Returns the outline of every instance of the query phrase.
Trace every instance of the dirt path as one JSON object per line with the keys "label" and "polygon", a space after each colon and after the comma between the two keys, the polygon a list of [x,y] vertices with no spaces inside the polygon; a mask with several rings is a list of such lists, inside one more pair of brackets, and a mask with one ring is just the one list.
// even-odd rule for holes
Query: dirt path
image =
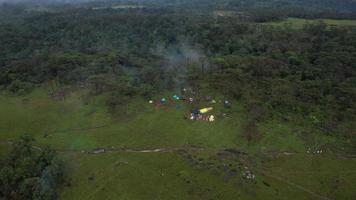
{"label": "dirt path", "polygon": [[[162,147],[142,148],[112,147],[108,148],[100,147],[92,149],[87,149],[79,150],[71,149],[51,148],[60,153],[76,153],[91,154],[114,153],[170,153],[182,151],[199,152],[213,152],[226,151],[229,149],[221,149],[205,147],[185,146],[181,146],[177,147]],[[279,152],[266,152],[262,154],[273,157],[280,156],[291,156],[300,154],[304,154],[301,152],[292,152],[283,151]],[[350,154],[334,154],[336,158],[341,159],[347,159],[352,160],[356,159],[356,155]],[[7,145],[13,145],[13,141],[7,140],[1,140],[0,144]],[[41,146],[33,145],[32,147],[37,150],[42,150]],[[244,154],[248,154],[240,149],[233,149],[233,150]]]}
{"label": "dirt path", "polygon": [[[91,154],[112,153],[163,153],[169,153],[183,151],[196,151],[194,152],[201,151],[219,151],[219,149],[210,148],[206,148],[189,146],[183,146],[179,147],[173,147],[151,148],[122,148],[118,147],[118,148],[114,147],[108,148],[100,148],[80,150],[71,149],[51,148],[54,150],[61,153],[82,153]],[[15,143],[12,141],[0,141],[0,144],[5,145],[12,145]],[[41,146],[33,145],[32,148],[38,150],[42,150]]]}
{"label": "dirt path", "polygon": [[154,148],[119,148],[97,149],[86,151],[80,151],[81,153],[98,154],[100,153],[95,153],[95,151],[99,151],[102,153],[170,153],[182,151],[196,151],[194,152],[201,151],[219,151],[216,149],[205,148],[191,147],[187,146],[184,146],[180,147],[174,147]]}
{"label": "dirt path", "polygon": [[[221,149],[204,147],[184,146],[180,146],[178,147],[163,147],[141,148],[134,148],[136,147],[130,148],[114,147],[106,148],[100,147],[92,149],[87,149],[79,150],[71,149],[51,148],[54,150],[61,153],[80,153],[91,154],[114,153],[170,153],[182,151],[199,152],[212,152],[225,151],[229,149]],[[265,155],[275,156],[282,155],[287,155],[287,156],[299,154],[298,152],[266,152]],[[0,144],[4,144],[11,145],[14,143],[11,141],[0,141]],[[248,154],[247,153],[239,149],[233,149],[234,151],[239,152],[244,154]],[[39,146],[33,145],[32,147],[37,150],[41,150],[43,149]]]}

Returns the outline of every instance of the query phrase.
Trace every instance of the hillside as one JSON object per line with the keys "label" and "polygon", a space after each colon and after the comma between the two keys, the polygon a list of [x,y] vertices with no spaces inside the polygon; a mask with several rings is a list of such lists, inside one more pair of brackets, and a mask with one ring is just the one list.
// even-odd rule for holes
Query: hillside
{"label": "hillside", "polygon": [[354,188],[356,157],[356,18],[354,1],[305,1],[293,0],[267,1],[253,0],[249,1],[211,0],[177,1],[162,0],[124,1],[58,2],[0,3],[0,199],[185,199],[232,199],[353,199],[356,194]]}

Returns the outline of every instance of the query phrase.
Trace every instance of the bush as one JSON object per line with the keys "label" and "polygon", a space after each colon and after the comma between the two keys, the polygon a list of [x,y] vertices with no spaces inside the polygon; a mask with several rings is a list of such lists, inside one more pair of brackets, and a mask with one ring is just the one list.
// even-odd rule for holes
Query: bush
{"label": "bush", "polygon": [[33,86],[34,85],[28,82],[23,82],[19,80],[17,80],[13,81],[8,87],[8,90],[13,93],[16,94],[23,94],[29,91]]}

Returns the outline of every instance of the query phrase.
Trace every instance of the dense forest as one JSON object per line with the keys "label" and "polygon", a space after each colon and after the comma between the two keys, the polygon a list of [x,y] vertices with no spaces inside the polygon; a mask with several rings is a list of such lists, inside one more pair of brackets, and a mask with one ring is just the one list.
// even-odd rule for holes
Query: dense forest
{"label": "dense forest", "polygon": [[[16,18],[21,18],[22,22],[16,23],[2,23],[0,35],[1,45],[1,76],[0,83],[3,89],[16,93],[24,92],[40,84],[55,80],[61,85],[80,84],[92,85],[96,93],[112,91],[119,91],[120,95],[146,95],[158,90],[182,87],[182,83],[196,84],[205,82],[219,90],[223,91],[225,95],[240,99],[246,103],[247,108],[256,114],[258,118],[278,113],[297,113],[311,120],[317,126],[329,134],[351,136],[355,118],[355,94],[356,33],[354,27],[332,27],[322,23],[310,24],[299,30],[288,27],[273,27],[245,21],[241,16],[216,17],[208,11],[190,14],[178,11],[173,13],[148,9],[125,11],[110,9],[98,10],[73,8],[73,10],[53,13],[29,12],[14,14]],[[2,9],[15,12],[18,7],[3,5]],[[177,67],[185,62],[189,60],[189,70]],[[185,80],[177,80],[177,73],[186,73]]]}
{"label": "dense forest", "polygon": [[[164,91],[178,91],[190,87],[197,91],[209,88],[224,97],[240,103],[247,114],[247,129],[270,119],[301,124],[323,134],[348,142],[345,148],[354,153],[356,140],[356,26],[334,26],[317,19],[325,18],[334,19],[356,19],[356,2],[351,0],[340,1],[336,0],[280,0],[276,1],[254,0],[228,0],[214,1],[208,0],[178,1],[164,0],[132,1],[87,1],[71,4],[58,1],[42,3],[35,2],[15,3],[3,2],[0,7],[0,85],[1,95],[20,96],[28,94],[37,88],[46,87],[49,96],[60,99],[62,88],[84,88],[90,90],[90,97],[105,95],[105,104],[112,115],[119,113],[135,97],[148,99]],[[20,187],[27,191],[16,192],[16,199],[56,199],[56,192],[50,197],[41,197],[43,173],[56,167],[54,152],[49,151],[34,155],[35,162],[45,159],[38,167],[33,163],[36,178],[30,180],[26,175],[12,184],[25,180]],[[14,151],[6,161],[10,168],[3,168],[1,172],[18,169],[12,162],[26,162],[17,159],[28,159],[17,156],[17,151],[26,152],[28,157],[32,157],[34,153],[29,148],[30,138],[22,146],[16,145]],[[291,17],[315,19],[314,23],[308,23],[299,28],[291,25],[275,26],[268,23],[282,21]],[[11,189],[5,188],[4,177],[0,177],[1,196],[12,198]],[[59,179],[49,190],[65,182]],[[120,8],[124,4],[129,7]],[[12,191],[21,191],[17,188]]]}

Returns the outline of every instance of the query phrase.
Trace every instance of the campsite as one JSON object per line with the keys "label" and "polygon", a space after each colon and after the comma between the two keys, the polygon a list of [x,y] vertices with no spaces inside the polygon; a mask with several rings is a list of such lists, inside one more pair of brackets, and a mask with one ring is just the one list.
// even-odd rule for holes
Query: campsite
{"label": "campsite", "polygon": [[331,0],[329,4],[319,1],[207,0],[177,1],[165,0],[59,1],[24,1],[12,2],[0,0],[0,199],[87,200],[267,200],[285,199],[308,200],[355,200],[356,160],[356,78],[356,6],[355,2]]}

